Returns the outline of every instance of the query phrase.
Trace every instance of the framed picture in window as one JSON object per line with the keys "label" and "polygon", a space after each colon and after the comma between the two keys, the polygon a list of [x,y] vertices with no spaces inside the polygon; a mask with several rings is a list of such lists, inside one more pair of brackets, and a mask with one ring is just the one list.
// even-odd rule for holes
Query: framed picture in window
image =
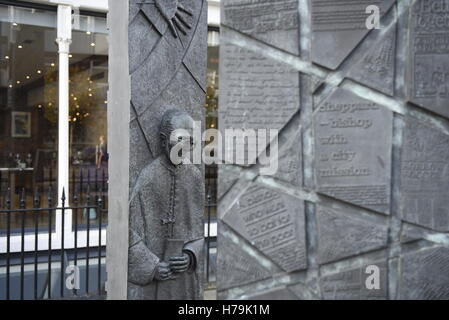
{"label": "framed picture in window", "polygon": [[12,122],[11,124],[12,138],[30,138],[31,136],[31,113],[29,112],[12,112],[11,120]]}

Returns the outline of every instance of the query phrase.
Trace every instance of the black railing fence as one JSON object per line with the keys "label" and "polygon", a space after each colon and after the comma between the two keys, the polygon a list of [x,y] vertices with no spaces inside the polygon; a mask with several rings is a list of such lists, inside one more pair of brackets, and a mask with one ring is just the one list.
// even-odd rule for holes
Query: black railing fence
{"label": "black railing fence", "polygon": [[50,185],[48,190],[44,193],[37,189],[31,195],[24,187],[20,193],[18,203],[12,201],[13,191],[9,186],[3,194],[3,200],[0,204],[0,270],[0,299],[57,299],[82,295],[102,295],[105,278],[104,272],[105,242],[105,224],[107,220],[107,186],[104,170],[102,174],[102,179],[98,179],[98,172],[92,180],[89,171],[85,181],[82,169],[78,180],[73,174],[71,204],[64,189],[58,203],[55,189]]}
{"label": "black railing fence", "polygon": [[[107,194],[108,190],[107,171],[101,169],[91,170],[80,169],[71,171],[70,182],[70,196],[65,192],[58,198],[56,187],[56,180],[50,170],[45,185],[38,185],[33,192],[28,188],[12,189],[5,181],[1,184],[0,195],[0,300],[43,299],[104,298],[105,294],[104,287],[106,279],[105,267],[106,245],[106,233],[108,202]],[[206,171],[205,235],[207,250],[206,254],[205,273],[206,286],[212,287],[215,281],[216,249],[216,209],[217,193],[216,186],[217,170],[216,166],[207,166]]]}
{"label": "black railing fence", "polygon": [[[38,170],[34,168],[0,168],[0,204],[4,204],[6,200],[6,196],[8,193],[13,206],[19,206],[19,202],[20,196],[24,190],[27,197],[38,192],[42,195],[45,206],[45,201],[48,196],[47,192],[51,189],[56,193],[55,187],[58,182],[57,171],[54,167],[50,166],[41,168]],[[87,196],[88,187],[90,192],[94,193],[98,191],[105,191],[107,187],[108,175],[108,171],[106,167],[86,166],[78,166],[71,168],[69,176],[70,178],[69,184],[70,188],[69,200],[71,204],[76,194],[79,198],[83,198]],[[33,201],[27,201],[27,205],[31,205]]]}

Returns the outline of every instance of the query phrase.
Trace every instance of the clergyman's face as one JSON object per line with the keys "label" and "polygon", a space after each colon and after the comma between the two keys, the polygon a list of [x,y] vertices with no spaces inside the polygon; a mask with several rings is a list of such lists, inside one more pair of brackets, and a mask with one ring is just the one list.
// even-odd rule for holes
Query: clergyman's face
{"label": "clergyman's face", "polygon": [[168,138],[167,148],[166,149],[167,155],[169,159],[173,148],[181,158],[185,159],[185,158],[189,159],[191,154],[192,154],[194,142],[193,139],[193,119],[188,116],[184,116],[180,117],[174,117],[172,120],[172,126],[173,130]]}

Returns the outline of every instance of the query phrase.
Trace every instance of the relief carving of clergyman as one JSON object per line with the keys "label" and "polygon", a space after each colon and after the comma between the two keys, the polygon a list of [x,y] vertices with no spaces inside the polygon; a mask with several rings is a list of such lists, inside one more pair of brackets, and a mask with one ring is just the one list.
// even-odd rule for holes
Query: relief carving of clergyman
{"label": "relief carving of clergyman", "polygon": [[[162,154],[143,169],[138,178],[130,199],[130,225],[129,248],[128,287],[128,299],[202,299],[201,277],[204,239],[203,234],[204,186],[201,172],[195,165],[183,163],[175,166],[170,159],[170,153],[174,146],[181,142],[191,148],[193,144],[191,139],[193,127],[193,120],[186,112],[178,110],[169,110],[163,116],[160,127],[160,141]],[[182,136],[181,130],[191,133],[189,137]]]}

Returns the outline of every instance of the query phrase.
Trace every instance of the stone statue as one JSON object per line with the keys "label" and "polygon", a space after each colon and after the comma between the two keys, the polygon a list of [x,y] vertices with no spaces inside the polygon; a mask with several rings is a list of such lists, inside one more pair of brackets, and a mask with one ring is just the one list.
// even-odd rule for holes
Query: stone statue
{"label": "stone statue", "polygon": [[[175,129],[182,129],[192,133],[193,127],[193,120],[186,112],[177,110],[169,110],[163,116],[160,127],[160,139],[162,154],[143,169],[138,179],[130,199],[130,218],[128,288],[128,299],[202,299],[202,273],[204,241],[203,236],[204,186],[201,172],[195,165],[182,163],[178,165],[173,164],[170,158],[170,152],[174,146],[185,138],[177,135]],[[189,136],[189,148],[193,144]]]}

